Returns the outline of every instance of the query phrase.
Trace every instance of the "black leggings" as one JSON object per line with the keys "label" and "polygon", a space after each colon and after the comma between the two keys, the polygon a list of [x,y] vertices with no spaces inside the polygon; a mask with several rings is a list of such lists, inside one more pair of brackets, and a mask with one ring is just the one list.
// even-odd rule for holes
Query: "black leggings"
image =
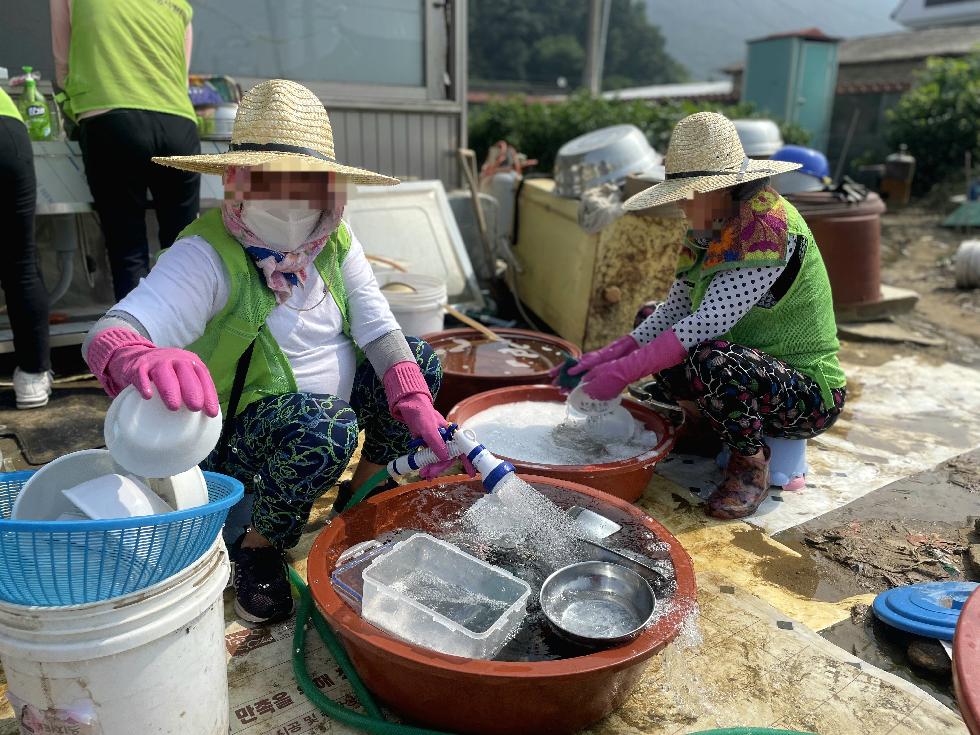
{"label": "black leggings", "polygon": [[6,116],[0,116],[0,221],[6,232],[2,239],[5,259],[0,269],[0,285],[3,289],[13,336],[18,367],[25,372],[40,373],[50,369],[49,341],[49,311],[48,296],[39,272],[35,238],[36,183],[31,142],[24,124],[19,120]]}
{"label": "black leggings", "polygon": [[194,155],[201,152],[196,124],[187,118],[164,113],[126,109],[118,109],[82,120],[80,124],[80,140],[87,179],[99,218],[109,257],[116,301],[120,300],[134,288],[149,269],[149,252],[146,228],[147,189],[151,192],[159,226],[159,239],[162,249],[171,246],[181,230],[196,218],[199,210],[200,178],[198,174],[155,164],[150,159],[155,156]]}

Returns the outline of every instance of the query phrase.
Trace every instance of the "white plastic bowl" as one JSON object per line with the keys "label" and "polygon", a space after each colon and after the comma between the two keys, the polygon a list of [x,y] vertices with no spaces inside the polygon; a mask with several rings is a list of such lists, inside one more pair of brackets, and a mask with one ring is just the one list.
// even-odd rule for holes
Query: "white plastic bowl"
{"label": "white plastic bowl", "polygon": [[[67,454],[42,467],[27,481],[15,500],[10,514],[13,520],[71,520],[67,516],[77,513],[77,507],[61,492],[89,480],[109,474],[133,474],[123,467],[104,449],[91,449]],[[137,477],[173,508],[179,510],[202,505],[207,502],[207,485],[200,468],[195,467],[185,472],[172,477],[152,479]]]}
{"label": "white plastic bowl", "polygon": [[167,478],[149,478],[145,480],[148,487],[175,510],[182,510],[201,506],[209,502],[207,484],[200,467],[196,466],[184,472]]}
{"label": "white plastic bowl", "polygon": [[90,519],[101,520],[137,517],[173,512],[173,508],[165,502],[142,482],[120,474],[109,474],[83,482],[61,492]]}
{"label": "white plastic bowl", "polygon": [[91,449],[71,453],[58,458],[43,467],[30,477],[15,499],[11,512],[11,518],[15,520],[55,520],[63,515],[77,512],[77,508],[61,492],[86,481],[109,474],[125,474],[126,470],[115,461],[105,449]]}
{"label": "white plastic bowl", "polygon": [[203,413],[182,407],[176,411],[170,411],[155,392],[149,400],[143,398],[134,386],[129,386],[116,397],[108,409],[104,429],[106,445],[114,460],[131,473],[148,478],[163,478],[181,474],[193,468],[206,458],[215,447],[219,439],[222,425],[221,415],[212,418]]}
{"label": "white plastic bowl", "polygon": [[732,121],[736,129],[746,156],[753,158],[769,158],[784,145],[778,125],[774,121],[766,119],[737,119]]}

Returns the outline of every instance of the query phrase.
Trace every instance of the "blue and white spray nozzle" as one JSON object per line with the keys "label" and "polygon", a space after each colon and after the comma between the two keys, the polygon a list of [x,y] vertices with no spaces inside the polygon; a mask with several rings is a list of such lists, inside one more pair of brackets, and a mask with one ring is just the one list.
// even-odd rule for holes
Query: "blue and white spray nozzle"
{"label": "blue and white spray nozzle", "polygon": [[[508,462],[497,458],[482,445],[472,431],[467,429],[461,429],[454,424],[439,431],[446,442],[446,447],[450,458],[467,457],[480,475],[485,489],[488,493],[493,492],[507,475],[515,472],[514,466]],[[440,461],[433,451],[425,446],[421,440],[414,440],[410,446],[413,451],[390,462],[387,469],[390,476],[398,477]]]}

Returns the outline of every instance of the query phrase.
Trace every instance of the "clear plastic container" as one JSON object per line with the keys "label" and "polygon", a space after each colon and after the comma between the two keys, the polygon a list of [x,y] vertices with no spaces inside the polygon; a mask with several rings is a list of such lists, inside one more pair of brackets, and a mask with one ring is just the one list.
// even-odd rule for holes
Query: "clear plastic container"
{"label": "clear plastic container", "polygon": [[375,559],[363,572],[362,614],[365,619],[380,628],[411,643],[447,654],[476,659],[493,659],[525,618],[530,589],[529,585],[506,571],[488,564],[443,541],[426,534],[416,534],[409,539],[398,543],[387,553]]}

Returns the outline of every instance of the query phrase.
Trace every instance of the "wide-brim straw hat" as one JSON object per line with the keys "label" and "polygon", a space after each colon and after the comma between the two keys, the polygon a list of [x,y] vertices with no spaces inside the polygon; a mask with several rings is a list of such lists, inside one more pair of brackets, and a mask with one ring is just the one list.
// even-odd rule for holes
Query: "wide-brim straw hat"
{"label": "wide-brim straw hat", "polygon": [[225,153],[184,156],[154,157],[152,161],[166,166],[206,174],[221,174],[229,166],[251,167],[268,165],[279,170],[326,171],[346,176],[355,184],[393,185],[399,183],[396,178],[340,163],[336,160],[331,124],[325,108],[313,92],[298,83],[286,80],[272,80],[256,85],[243,96],[235,119],[229,151]]}
{"label": "wide-brim straw hat", "polygon": [[699,112],[686,117],[677,123],[670,139],[665,161],[665,180],[629,198],[623,206],[628,210],[640,210],[672,203],[689,197],[693,192],[704,193],[734,186],[758,179],[783,173],[800,168],[800,164],[781,161],[749,159],[745,154],[734,124],[723,115],[711,112]]}

